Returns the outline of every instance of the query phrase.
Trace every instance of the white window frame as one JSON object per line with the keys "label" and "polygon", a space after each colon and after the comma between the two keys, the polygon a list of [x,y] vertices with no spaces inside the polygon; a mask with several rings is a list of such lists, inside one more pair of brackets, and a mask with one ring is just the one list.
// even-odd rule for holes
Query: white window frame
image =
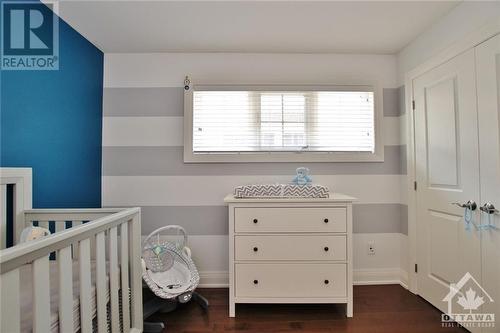
{"label": "white window frame", "polygon": [[[272,162],[384,162],[383,123],[382,90],[377,84],[351,85],[203,85],[188,85],[184,89],[184,163],[231,163]],[[235,152],[229,153],[223,152],[193,153],[193,94],[195,90],[211,91],[374,91],[374,130],[375,148],[374,152],[314,152],[310,151],[296,152]]]}

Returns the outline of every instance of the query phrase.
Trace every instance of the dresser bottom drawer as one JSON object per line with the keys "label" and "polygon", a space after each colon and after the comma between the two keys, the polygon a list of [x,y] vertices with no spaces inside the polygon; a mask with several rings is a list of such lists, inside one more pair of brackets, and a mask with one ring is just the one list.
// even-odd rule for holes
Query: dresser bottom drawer
{"label": "dresser bottom drawer", "polygon": [[347,279],[346,264],[320,264],[276,263],[264,263],[262,264],[235,264],[235,297],[264,297],[268,298],[279,297],[283,298],[288,297],[320,298],[339,297],[347,297]]}

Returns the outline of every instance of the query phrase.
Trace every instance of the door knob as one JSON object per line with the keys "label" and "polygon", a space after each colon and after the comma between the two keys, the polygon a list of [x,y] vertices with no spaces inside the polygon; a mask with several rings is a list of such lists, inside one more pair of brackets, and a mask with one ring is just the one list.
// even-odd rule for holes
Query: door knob
{"label": "door knob", "polygon": [[465,203],[462,203],[454,202],[450,204],[455,205],[464,208],[470,209],[472,211],[476,210],[477,206],[477,205],[474,200],[470,200]]}
{"label": "door knob", "polygon": [[486,213],[488,214],[492,214],[499,213],[499,210],[495,208],[495,207],[492,203],[488,202],[481,206],[480,209],[481,211]]}

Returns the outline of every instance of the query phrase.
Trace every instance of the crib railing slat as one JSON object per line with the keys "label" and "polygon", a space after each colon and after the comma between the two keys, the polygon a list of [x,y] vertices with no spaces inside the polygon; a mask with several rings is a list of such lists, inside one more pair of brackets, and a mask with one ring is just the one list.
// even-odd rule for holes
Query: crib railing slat
{"label": "crib railing slat", "polygon": [[101,232],[96,235],[96,283],[97,315],[98,333],[106,333],[108,329],[107,322],[107,291],[108,287],[107,283],[106,266],[105,235],[105,232]]}
{"label": "crib railing slat", "polygon": [[73,303],[73,280],[71,247],[69,246],[59,250],[57,257],[58,263],[59,287],[59,332],[74,332]]}
{"label": "crib railing slat", "polygon": [[[78,242],[77,242],[72,245],[73,249],[73,259],[77,259],[79,255],[79,246]],[[71,228],[77,227],[78,226],[82,224],[82,222],[80,221],[72,221],[71,224]]]}
{"label": "crib railing slat", "polygon": [[122,320],[123,332],[125,333],[129,332],[130,328],[130,308],[129,303],[129,275],[128,259],[129,261],[128,252],[128,227],[127,223],[120,224],[120,250],[121,258],[120,262],[121,276],[121,285],[122,307]]}
{"label": "crib railing slat", "polygon": [[1,275],[0,280],[0,287],[1,299],[0,303],[1,307],[0,316],[0,332],[10,332],[15,333],[20,332],[20,284],[19,269],[15,269]]}
{"label": "crib railing slat", "polygon": [[73,260],[77,260],[79,255],[79,250],[78,243],[73,243],[72,246],[72,256]]}
{"label": "crib railing slat", "polygon": [[55,232],[57,233],[65,230],[65,221],[55,221]]}
{"label": "crib railing slat", "polygon": [[85,239],[80,241],[79,248],[79,256],[80,292],[80,327],[82,333],[88,333],[92,332],[91,292],[91,273],[90,250],[90,239]]}
{"label": "crib railing slat", "polygon": [[0,249],[2,249],[6,248],[7,244],[7,185],[2,184],[1,186],[0,184]]}
{"label": "crib railing slat", "polygon": [[50,331],[50,293],[49,272],[50,268],[49,263],[49,257],[47,256],[34,260],[33,265],[32,277],[33,285],[33,332],[37,333],[45,333]]}
{"label": "crib railing slat", "polygon": [[38,221],[38,226],[46,229],[49,229],[49,221]]}
{"label": "crib railing slat", "polygon": [[109,258],[110,272],[109,276],[110,280],[110,291],[111,313],[111,332],[116,333],[120,331],[119,316],[119,298],[118,294],[119,286],[118,272],[119,270],[118,266],[117,229],[118,228],[114,227],[109,230]]}
{"label": "crib railing slat", "polygon": [[72,227],[76,227],[82,224],[82,221],[72,221]]}
{"label": "crib railing slat", "polygon": [[142,332],[143,326],[143,315],[142,282],[141,248],[141,219],[140,214],[135,214],[133,218],[128,222],[129,230],[129,256],[130,264],[131,306],[132,312],[131,323],[133,328]]}

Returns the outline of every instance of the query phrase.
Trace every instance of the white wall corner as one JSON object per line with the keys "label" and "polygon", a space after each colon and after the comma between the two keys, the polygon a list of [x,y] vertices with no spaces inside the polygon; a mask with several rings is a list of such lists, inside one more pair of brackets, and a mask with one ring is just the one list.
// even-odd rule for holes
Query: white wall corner
{"label": "white wall corner", "polygon": [[500,2],[496,1],[464,1],[458,5],[446,15],[418,36],[397,54],[397,67],[398,85],[404,84],[404,78],[405,74],[439,53],[443,52],[465,36],[473,35],[484,27],[491,24],[500,19]]}

